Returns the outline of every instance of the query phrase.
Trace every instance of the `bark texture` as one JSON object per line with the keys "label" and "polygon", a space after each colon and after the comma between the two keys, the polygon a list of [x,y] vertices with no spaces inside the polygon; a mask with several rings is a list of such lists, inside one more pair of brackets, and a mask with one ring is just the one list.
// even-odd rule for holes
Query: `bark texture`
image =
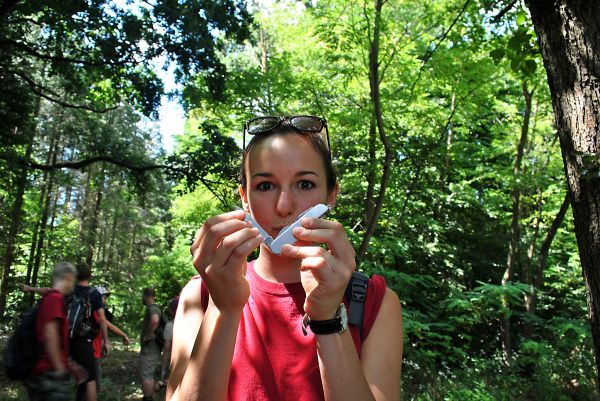
{"label": "bark texture", "polygon": [[587,0],[558,0],[552,1],[526,0],[538,39],[548,79],[567,181],[570,193],[576,235],[581,263],[587,291],[587,298],[597,369],[600,373],[600,179],[597,174],[600,155],[599,137],[600,125],[600,17],[600,2]]}

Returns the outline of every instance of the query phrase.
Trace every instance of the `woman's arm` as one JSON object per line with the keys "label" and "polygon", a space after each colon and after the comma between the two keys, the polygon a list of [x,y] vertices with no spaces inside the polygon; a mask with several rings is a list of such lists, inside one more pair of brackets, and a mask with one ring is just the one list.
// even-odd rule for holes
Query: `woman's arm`
{"label": "woman's arm", "polygon": [[[373,327],[363,345],[362,360],[359,360],[349,331],[324,335],[316,335],[321,377],[326,401],[383,401],[398,400],[400,395],[400,372],[402,349],[402,328],[400,304],[397,297],[392,291],[387,290]],[[316,246],[297,246],[285,245],[281,252],[287,256],[301,259],[301,279],[306,295],[304,309],[312,321],[332,319],[342,299],[349,279],[355,269],[354,252],[342,225],[336,222],[322,219],[304,218],[301,227],[294,228],[294,236],[303,242],[327,244],[327,249]]]}
{"label": "woman's arm", "polygon": [[374,395],[377,400],[400,400],[401,391],[401,371],[403,355],[403,327],[401,303],[396,293],[388,288],[373,326],[362,347],[361,365]]}
{"label": "woman's arm", "polygon": [[171,364],[166,396],[166,400],[170,400],[181,381],[185,372],[204,314],[201,303],[201,279],[192,279],[181,291],[179,304],[174,321],[173,334],[171,353]]}
{"label": "woman's arm", "polygon": [[[196,279],[196,283],[183,291],[174,324],[172,360],[173,368],[169,382],[167,396],[172,400],[199,401],[225,401],[236,337],[242,311],[250,293],[249,285],[245,277],[246,259],[251,252],[259,246],[262,241],[257,229],[251,227],[249,223],[242,221],[245,215],[241,210],[216,216],[206,221],[198,232],[191,248],[193,263],[209,291],[209,302],[204,314],[199,318],[201,307],[201,281]],[[195,293],[189,294],[195,285]]]}
{"label": "woman's arm", "polygon": [[178,388],[175,392],[172,400],[196,401],[201,400],[225,400],[227,391],[234,349],[241,313],[220,312],[210,301],[205,313],[184,375]]}
{"label": "woman's arm", "polygon": [[396,294],[387,288],[381,307],[374,324],[367,338],[363,344],[361,359],[357,355],[352,338],[348,330],[341,334],[317,335],[317,348],[321,373],[326,400],[357,400],[396,401],[400,400],[400,377],[402,358],[403,341],[401,311],[400,303]]}

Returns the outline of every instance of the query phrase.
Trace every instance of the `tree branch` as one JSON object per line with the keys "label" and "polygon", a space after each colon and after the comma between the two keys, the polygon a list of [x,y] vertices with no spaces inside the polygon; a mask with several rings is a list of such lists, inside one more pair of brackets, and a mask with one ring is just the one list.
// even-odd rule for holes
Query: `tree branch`
{"label": "tree branch", "polygon": [[56,62],[66,62],[71,63],[80,64],[92,67],[98,67],[106,65],[111,65],[111,63],[105,62],[91,62],[87,60],[68,57],[56,56],[48,54],[44,54],[32,48],[26,44],[12,39],[4,39],[0,41],[0,47],[15,47],[39,59],[51,61]]}
{"label": "tree branch", "polygon": [[467,7],[471,0],[466,0],[458,13],[450,25],[447,29],[442,35],[437,38],[437,40],[432,49],[430,41],[430,45],[425,53],[422,58],[422,63],[418,73],[417,77],[413,83],[411,89],[411,94],[413,93],[416,86],[422,75],[422,72],[426,64],[431,58],[440,45],[447,37],[450,32],[465,12]]}
{"label": "tree branch", "polygon": [[[192,184],[189,171],[164,164],[143,164],[137,165],[114,157],[106,156],[94,156],[86,159],[75,161],[66,161],[49,164],[43,164],[16,154],[0,153],[0,160],[15,161],[19,164],[27,168],[44,171],[52,171],[65,168],[70,169],[79,170],[98,162],[106,162],[125,169],[139,173],[141,172],[155,170],[166,170],[174,172],[178,172],[184,175],[190,184]],[[209,191],[214,196],[219,200],[224,207],[229,207],[229,204],[224,196],[219,195],[212,186],[215,182],[199,176],[198,179]]]}
{"label": "tree branch", "polygon": [[158,169],[167,169],[181,172],[187,175],[187,171],[166,165],[150,164],[142,165],[138,165],[109,156],[94,156],[89,158],[76,161],[64,161],[51,164],[46,164],[40,163],[32,159],[27,159],[19,155],[4,153],[0,153],[0,159],[11,161],[15,161],[19,164],[28,168],[43,171],[52,171],[65,168],[79,170],[98,162],[105,162],[134,171],[139,172]]}
{"label": "tree branch", "polygon": [[512,0],[509,4],[504,7],[492,20],[493,23],[497,23],[506,13],[512,9],[517,2],[517,0]]}
{"label": "tree branch", "polygon": [[[11,73],[18,76],[26,82],[30,87],[33,93],[49,101],[60,105],[66,108],[78,109],[85,110],[93,112],[102,114],[117,108],[116,106],[104,109],[97,109],[90,106],[84,105],[80,105],[72,104],[56,98],[56,97],[60,96],[58,93],[52,90],[37,83],[30,78],[26,75],[21,72],[12,70],[7,70],[7,72]],[[43,92],[49,92],[52,96],[51,96]]]}

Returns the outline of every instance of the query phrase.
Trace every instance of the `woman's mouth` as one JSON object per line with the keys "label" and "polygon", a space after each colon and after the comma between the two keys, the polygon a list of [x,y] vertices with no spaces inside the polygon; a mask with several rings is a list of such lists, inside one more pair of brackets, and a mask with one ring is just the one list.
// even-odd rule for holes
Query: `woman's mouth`
{"label": "woman's mouth", "polygon": [[287,225],[284,225],[280,226],[272,227],[272,238],[275,239],[284,228],[288,226]]}

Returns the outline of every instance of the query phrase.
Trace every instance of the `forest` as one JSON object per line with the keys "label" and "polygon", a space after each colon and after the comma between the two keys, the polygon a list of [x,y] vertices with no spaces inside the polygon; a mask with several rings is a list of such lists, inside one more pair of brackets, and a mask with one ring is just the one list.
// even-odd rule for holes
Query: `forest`
{"label": "forest", "polygon": [[[108,308],[136,339],[142,317],[141,288],[153,286],[163,307],[195,273],[189,251],[195,232],[207,218],[239,205],[237,173],[241,161],[242,124],[253,116],[307,114],[326,117],[341,192],[330,218],[342,223],[355,248],[361,271],[383,275],[402,302],[404,331],[402,400],[600,400],[600,40],[600,3],[582,0],[305,0],[177,0],[124,1],[2,0],[0,4],[0,221],[0,333],[5,337],[34,299],[20,290],[19,284],[48,285],[56,261],[86,262],[93,267],[93,284],[107,286],[112,292]],[[178,100],[186,112],[184,133],[176,137],[173,149],[165,149],[163,133],[155,127],[162,98]],[[167,91],[158,71],[170,69],[179,89]]]}

